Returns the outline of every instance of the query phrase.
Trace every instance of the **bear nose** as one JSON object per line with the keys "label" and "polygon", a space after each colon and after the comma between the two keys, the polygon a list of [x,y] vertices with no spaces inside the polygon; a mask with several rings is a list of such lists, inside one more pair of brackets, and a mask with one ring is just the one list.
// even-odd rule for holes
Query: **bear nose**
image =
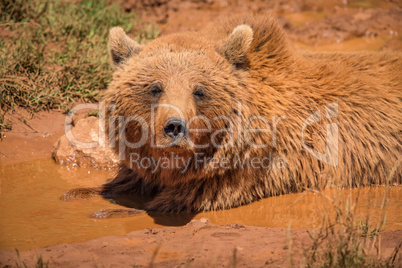
{"label": "bear nose", "polygon": [[165,133],[174,138],[176,138],[181,135],[185,135],[186,129],[185,122],[181,120],[177,119],[173,119],[169,120],[164,128]]}

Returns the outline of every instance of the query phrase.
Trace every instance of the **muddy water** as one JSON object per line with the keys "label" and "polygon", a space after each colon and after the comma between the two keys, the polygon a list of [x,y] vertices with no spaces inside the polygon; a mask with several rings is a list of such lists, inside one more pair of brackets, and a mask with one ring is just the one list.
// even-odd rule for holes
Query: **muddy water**
{"label": "muddy water", "polygon": [[391,38],[371,37],[373,38],[355,38],[342,42],[338,43],[334,43],[326,45],[316,46],[308,46],[302,43],[298,42],[293,42],[295,46],[299,48],[306,49],[314,51],[350,51],[348,52],[357,51],[365,51],[363,50],[371,51],[369,50],[375,51],[380,50]]}
{"label": "muddy water", "polygon": [[[12,250],[16,248],[22,250],[63,243],[81,242],[107,235],[122,235],[131,231],[173,225],[182,225],[194,218],[208,217],[212,223],[221,224],[237,223],[270,227],[288,227],[290,223],[293,228],[302,228],[319,226],[325,211],[331,206],[318,194],[311,193],[305,194],[292,194],[264,199],[246,206],[224,211],[201,213],[197,215],[176,214],[172,215],[149,215],[145,213],[128,218],[97,220],[89,218],[90,214],[102,209],[121,207],[99,197],[77,202],[64,202],[58,199],[62,194],[71,188],[93,186],[101,184],[113,176],[113,172],[88,169],[77,169],[64,167],[56,164],[49,159],[10,165],[0,165],[0,249]],[[380,213],[381,204],[385,191],[385,187],[376,187],[341,191],[345,197],[359,195],[357,210],[359,217],[363,218],[370,214],[371,219],[377,219]],[[386,229],[402,229],[402,187],[391,187],[388,195],[386,210],[387,216]],[[334,196],[334,191],[328,191],[324,193]],[[322,206],[327,203],[327,207]]]}

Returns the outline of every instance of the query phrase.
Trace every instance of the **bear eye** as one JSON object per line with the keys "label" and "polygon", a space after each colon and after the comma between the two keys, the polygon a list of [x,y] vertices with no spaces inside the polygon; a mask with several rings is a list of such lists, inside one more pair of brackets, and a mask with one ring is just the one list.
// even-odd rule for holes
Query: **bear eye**
{"label": "bear eye", "polygon": [[162,92],[163,91],[160,84],[159,83],[155,83],[151,85],[149,89],[151,94],[155,97],[158,97]]}
{"label": "bear eye", "polygon": [[197,86],[194,91],[193,94],[196,98],[201,99],[205,96],[205,88],[201,86]]}

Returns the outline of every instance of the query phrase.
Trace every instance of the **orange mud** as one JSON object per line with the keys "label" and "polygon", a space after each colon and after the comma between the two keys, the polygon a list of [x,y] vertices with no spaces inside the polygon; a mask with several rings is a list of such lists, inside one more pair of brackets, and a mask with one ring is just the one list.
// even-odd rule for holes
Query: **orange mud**
{"label": "orange mud", "polygon": [[[16,108],[12,113],[7,112],[5,117],[12,126],[12,130],[5,133],[4,138],[0,143],[0,164],[5,164],[18,163],[35,159],[51,158],[51,154],[54,144],[64,132],[64,122],[65,116],[60,112],[55,111],[47,112],[39,112],[33,117],[26,112],[25,110]],[[4,176],[0,175],[0,179]]]}
{"label": "orange mud", "polygon": [[150,0],[146,1],[132,0],[123,0],[122,7],[128,11],[134,11],[143,16],[145,20],[156,24],[163,35],[175,32],[201,29],[207,24],[216,19],[227,16],[246,13],[251,14],[265,14],[276,17],[284,29],[291,42],[308,49],[333,51],[380,50],[387,49],[402,50],[402,2],[398,0],[385,1],[381,0],[292,0],[276,0],[272,1],[260,0],[170,0]]}
{"label": "orange mud", "polygon": [[[181,226],[187,224],[193,219],[208,218],[212,224],[230,224],[235,223],[268,227],[316,228],[320,226],[325,213],[334,214],[332,206],[323,195],[316,193],[307,193],[291,194],[267,198],[251,204],[228,210],[195,214],[153,214],[149,215],[145,213],[126,218],[110,219],[91,219],[89,215],[102,209],[125,208],[98,197],[82,201],[65,202],[58,199],[69,189],[79,187],[87,187],[100,185],[113,176],[113,172],[93,169],[78,168],[58,165],[50,159],[45,159],[16,164],[0,165],[1,178],[0,183],[0,249],[11,250],[15,249],[24,250],[63,243],[83,242],[99,237],[113,235],[123,235],[132,231],[168,226]],[[385,192],[385,187],[325,191],[322,193],[333,199],[340,192],[345,199],[351,198],[353,202],[357,200],[356,216],[360,219],[369,218],[374,226],[381,215],[381,206]],[[402,216],[400,212],[402,201],[402,187],[390,187],[385,212],[387,217],[385,229],[390,230],[402,229]]]}

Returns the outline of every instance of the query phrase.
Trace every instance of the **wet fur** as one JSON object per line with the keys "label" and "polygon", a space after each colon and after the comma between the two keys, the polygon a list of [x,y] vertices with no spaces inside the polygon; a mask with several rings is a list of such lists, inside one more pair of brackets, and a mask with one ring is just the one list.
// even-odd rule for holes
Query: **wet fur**
{"label": "wet fur", "polygon": [[[242,142],[240,146],[208,149],[202,152],[209,156],[233,158],[237,154],[241,157],[266,156],[271,152],[286,159],[286,167],[282,169],[195,169],[194,165],[183,175],[179,170],[159,171],[153,174],[148,170],[129,170],[127,160],[121,162],[121,170],[115,179],[103,186],[102,193],[110,195],[135,194],[151,195],[152,199],[145,206],[145,210],[167,212],[219,210],[243,205],[265,197],[302,191],[308,188],[321,189],[329,185],[344,187],[356,187],[385,184],[391,170],[397,168],[390,182],[401,184],[401,166],[397,164],[401,157],[402,105],[402,54],[397,52],[360,52],[352,53],[336,52],[332,53],[299,51],[289,45],[282,30],[273,19],[265,17],[255,18],[244,16],[223,20],[208,27],[201,32],[181,33],[160,37],[142,48],[128,49],[123,45],[123,52],[116,55],[125,55],[129,51],[136,51],[136,55],[120,59],[105,99],[107,104],[114,103],[117,109],[107,114],[112,116],[140,114],[149,121],[149,105],[144,92],[135,87],[142,83],[146,83],[158,76],[162,80],[172,75],[170,99],[184,98],[179,104],[189,117],[200,114],[210,119],[217,115],[227,115],[235,121],[259,114],[267,118],[286,116],[277,126],[276,146],[263,149],[252,149]],[[339,165],[335,167],[325,164],[304,150],[302,143],[301,131],[303,123],[311,114],[320,109],[323,113],[325,106],[336,101],[339,105],[338,116],[335,121],[339,124]],[[191,86],[192,77],[199,82],[200,74],[205,78],[209,95],[208,104],[197,104],[183,91]],[[309,145],[317,151],[325,152],[326,122],[322,121],[307,129]],[[126,160],[130,152],[136,152],[143,156],[157,155],[164,152],[146,146],[133,150],[126,150]],[[272,133],[257,133],[253,138],[257,141],[271,143]],[[138,125],[127,126],[127,136],[135,138],[139,134]],[[197,67],[200,73],[193,70],[191,58],[208,65]],[[168,63],[176,70],[182,65],[183,71],[180,76],[165,67]],[[148,66],[141,65],[141,58],[149,58]],[[236,123],[229,127],[236,133],[240,126]],[[224,128],[223,122],[217,122],[213,129]],[[243,105],[241,111],[235,109],[239,100]],[[243,137],[236,135],[236,141],[242,141]],[[238,32],[232,30],[243,24]],[[252,30],[252,39],[247,24]],[[164,59],[159,62],[152,62],[156,59]],[[163,124],[158,118],[156,124]]]}

